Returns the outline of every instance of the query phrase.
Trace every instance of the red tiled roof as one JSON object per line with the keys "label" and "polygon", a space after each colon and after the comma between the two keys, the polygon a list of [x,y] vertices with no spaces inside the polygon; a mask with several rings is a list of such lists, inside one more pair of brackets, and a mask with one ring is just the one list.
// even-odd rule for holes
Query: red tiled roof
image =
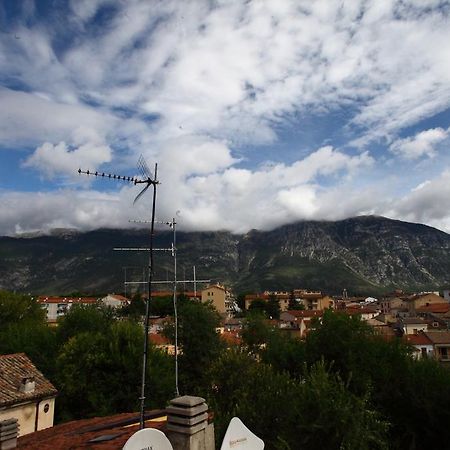
{"label": "red tiled roof", "polygon": [[339,312],[341,312],[346,313],[351,315],[356,314],[354,315],[361,314],[376,314],[379,310],[375,308],[365,307],[350,307],[343,310]]}
{"label": "red tiled roof", "polygon": [[[40,431],[28,434],[19,438],[17,442],[17,448],[27,450],[44,450],[67,449],[75,450],[79,449],[100,450],[111,450],[121,449],[132,434],[139,430],[139,418],[137,413],[124,413],[113,416],[88,419],[68,422]],[[161,429],[165,428],[166,420],[157,419],[165,417],[165,410],[149,411],[145,425],[148,428],[156,428]],[[110,436],[107,440],[100,442],[93,442],[93,439]]]}
{"label": "red tiled roof", "polygon": [[449,311],[450,309],[450,304],[448,303],[433,303],[435,304],[430,304],[416,309],[417,314],[418,313],[445,313]]}
{"label": "red tiled roof", "polygon": [[406,335],[406,341],[412,345],[432,345],[432,341],[423,333],[417,333],[419,334],[410,335]]}
{"label": "red tiled roof", "polygon": [[128,301],[130,300],[126,297],[118,294],[108,294],[108,296],[114,298],[114,299],[122,301],[123,302]]}
{"label": "red tiled roof", "polygon": [[[18,354],[0,355],[0,407],[47,397],[57,396],[57,390],[34,365],[28,357],[23,353],[16,353]],[[19,388],[23,379],[33,377],[35,384],[34,392],[21,392]]]}
{"label": "red tiled roof", "polygon": [[239,332],[228,331],[224,331],[224,332],[220,334],[221,339],[223,339],[227,344],[232,345],[240,345],[242,342]]}
{"label": "red tiled roof", "polygon": [[62,303],[85,304],[93,304],[97,303],[97,298],[91,297],[63,297],[49,296],[51,297],[43,296],[38,296],[37,302],[42,304],[57,303]]}
{"label": "red tiled roof", "polygon": [[163,334],[157,333],[150,333],[148,336],[151,343],[155,345],[170,345],[171,343],[169,339],[165,336]]}
{"label": "red tiled roof", "polygon": [[426,331],[428,332],[424,332],[429,339],[434,343],[432,344],[450,344],[450,332],[448,331]]}
{"label": "red tiled roof", "polygon": [[323,316],[323,310],[288,310],[286,312],[292,315],[297,318],[319,317]]}

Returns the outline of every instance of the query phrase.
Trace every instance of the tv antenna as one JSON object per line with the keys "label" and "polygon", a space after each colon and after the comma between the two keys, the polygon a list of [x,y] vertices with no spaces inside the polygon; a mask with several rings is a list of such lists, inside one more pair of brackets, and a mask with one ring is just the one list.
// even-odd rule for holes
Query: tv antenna
{"label": "tv antenna", "polygon": [[[159,248],[153,250],[160,251],[170,251],[173,258],[174,267],[173,270],[173,281],[153,281],[153,284],[164,284],[173,283],[173,291],[174,323],[174,346],[175,368],[175,392],[176,396],[180,396],[179,389],[179,377],[178,354],[178,321],[177,298],[177,284],[181,282],[186,283],[194,283],[195,297],[197,293],[196,288],[197,282],[209,282],[212,280],[196,280],[195,267],[194,268],[194,280],[185,280],[187,279],[179,280],[177,278],[177,248],[176,227],[177,223],[174,216],[171,221],[155,221],[155,223],[165,225],[172,229],[173,233],[173,240],[170,248]],[[124,250],[145,251],[149,250],[145,248],[116,248],[113,250]],[[144,220],[131,220],[128,222],[137,223],[150,223],[150,221]],[[128,284],[135,284],[132,282],[128,282]]]}
{"label": "tv antenna", "polygon": [[95,171],[95,173],[89,170],[83,171],[80,167],[77,173],[92,176],[112,179],[132,183],[135,185],[140,184],[145,184],[144,188],[138,193],[133,202],[134,205],[152,185],[153,191],[151,213],[150,241],[149,245],[148,280],[148,297],[146,302],[146,306],[144,330],[143,359],[142,368],[140,404],[140,429],[145,428],[145,422],[144,418],[145,410],[147,364],[148,352],[149,313],[149,305],[151,297],[154,264],[153,257],[153,243],[156,205],[156,189],[159,182],[157,179],[157,163],[155,163],[154,173],[152,175],[142,154],[141,153],[137,164],[141,174],[141,178],[120,175]]}
{"label": "tv antenna", "polygon": [[[176,396],[179,396],[179,377],[178,354],[178,322],[177,299],[177,287],[178,283],[194,283],[195,298],[197,294],[197,282],[208,283],[212,280],[197,280],[196,277],[195,265],[194,268],[194,280],[188,280],[185,279],[181,280],[177,280],[177,257],[176,220],[177,219],[173,218],[169,221],[155,221],[155,223],[169,226],[173,231],[173,240],[170,248],[154,248],[153,251],[163,251],[170,252],[174,262],[173,277],[173,281],[152,281],[153,284],[173,284],[173,291],[174,323],[174,346],[175,368],[175,392]],[[130,248],[119,247],[113,249],[117,251],[149,251],[149,248]],[[134,223],[148,224],[151,221],[145,220],[129,220],[129,222]],[[132,284],[141,284],[142,282],[125,281],[125,285]]]}

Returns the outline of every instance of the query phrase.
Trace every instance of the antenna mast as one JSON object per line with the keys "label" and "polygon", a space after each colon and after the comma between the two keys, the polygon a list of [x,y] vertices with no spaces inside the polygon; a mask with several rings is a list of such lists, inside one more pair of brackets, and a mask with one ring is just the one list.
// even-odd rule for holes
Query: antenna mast
{"label": "antenna mast", "polygon": [[144,343],[142,369],[140,404],[140,429],[145,428],[145,419],[144,421],[145,407],[146,380],[147,370],[148,348],[149,318],[149,305],[152,291],[153,271],[154,266],[153,255],[153,243],[156,205],[156,188],[159,183],[157,180],[157,163],[155,165],[153,178],[151,175],[145,160],[141,154],[138,160],[138,168],[140,169],[142,177],[141,179],[133,177],[102,173],[89,171],[78,170],[78,174],[83,174],[119,180],[135,184],[145,184],[145,186],[135,198],[133,203],[134,205],[147,190],[152,185],[153,191],[151,213],[150,241],[149,250],[148,275],[148,297],[146,303],[146,310],[144,328]]}

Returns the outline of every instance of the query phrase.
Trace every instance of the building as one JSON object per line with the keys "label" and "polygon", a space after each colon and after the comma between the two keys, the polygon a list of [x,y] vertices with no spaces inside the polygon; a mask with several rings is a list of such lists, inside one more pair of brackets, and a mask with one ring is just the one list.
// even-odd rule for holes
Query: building
{"label": "building", "polygon": [[428,323],[423,320],[422,318],[418,317],[407,317],[399,320],[397,324],[397,328],[402,329],[404,334],[407,335],[417,334],[421,332],[427,331],[428,327]]}
{"label": "building", "polygon": [[413,347],[414,351],[413,357],[417,359],[421,359],[426,358],[433,357],[434,353],[433,346],[433,342],[429,339],[425,333],[419,332],[420,333],[410,335],[406,335],[406,341]]}
{"label": "building", "polygon": [[249,309],[251,305],[254,301],[262,301],[267,302],[272,299],[277,300],[281,311],[288,311],[291,306],[290,303],[294,302],[298,305],[303,305],[304,308],[308,310],[322,310],[336,307],[335,306],[335,302],[331,297],[325,296],[319,291],[310,291],[302,289],[296,289],[291,292],[281,291],[268,291],[258,294],[249,294],[245,296],[245,309]]}
{"label": "building", "polygon": [[434,304],[443,302],[443,298],[438,295],[439,293],[431,292],[429,293],[424,293],[416,294],[409,296],[405,299],[406,304],[410,313],[411,314],[415,314],[417,309]]}
{"label": "building", "polygon": [[231,317],[238,309],[236,304],[230,292],[223,286],[219,284],[211,285],[201,291],[201,300],[203,303],[210,302],[221,315]]}
{"label": "building", "polygon": [[280,311],[287,311],[289,308],[289,303],[292,295],[287,292],[271,291],[266,291],[258,294],[250,294],[246,295],[244,300],[245,304],[245,308],[246,310],[250,309],[252,303],[256,301],[262,301],[267,303],[272,299],[278,301]]}
{"label": "building", "polygon": [[450,331],[429,331],[424,333],[427,337],[433,344],[433,349],[435,358],[442,363],[446,364],[450,363]]}
{"label": "building", "polygon": [[57,320],[65,315],[70,309],[74,304],[81,305],[94,305],[98,302],[97,298],[89,297],[67,297],[45,296],[41,296],[36,300],[46,312],[46,319],[49,324],[56,324]]}
{"label": "building", "polygon": [[101,301],[105,306],[113,308],[121,308],[130,304],[130,300],[127,298],[121,295],[115,294],[108,294],[107,296],[102,298]]}
{"label": "building", "polygon": [[323,315],[323,311],[315,310],[288,310],[290,311],[285,311],[280,314],[280,325],[279,325],[282,330],[288,330],[295,336],[301,337],[305,337],[308,332],[311,328],[312,320],[316,318],[320,320]]}
{"label": "building", "polygon": [[323,310],[335,307],[335,303],[333,299],[328,296],[324,296],[321,291],[310,291],[302,289],[296,289],[293,291],[293,295],[296,301],[301,304],[307,309],[314,310]]}
{"label": "building", "polygon": [[58,391],[54,387],[33,364],[29,358],[23,353],[18,354],[0,355],[0,421],[14,418],[18,419],[20,436],[53,426],[55,399]]}
{"label": "building", "polygon": [[339,312],[347,314],[351,316],[360,316],[361,319],[365,321],[370,320],[368,319],[373,319],[379,315],[380,313],[379,309],[375,307],[368,306],[362,307],[347,307],[346,309],[339,311]]}

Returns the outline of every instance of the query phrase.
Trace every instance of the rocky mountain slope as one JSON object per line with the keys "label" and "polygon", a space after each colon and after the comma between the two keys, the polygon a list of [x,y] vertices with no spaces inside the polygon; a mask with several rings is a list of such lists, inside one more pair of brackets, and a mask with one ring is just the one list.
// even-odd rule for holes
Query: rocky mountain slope
{"label": "rocky mountain slope", "polygon": [[[366,216],[334,222],[305,221],[284,226],[268,232],[252,230],[245,235],[234,235],[228,232],[177,232],[179,278],[192,278],[192,266],[196,266],[197,277],[218,280],[233,285],[238,292],[267,289],[318,288],[331,293],[341,292],[344,287],[352,293],[376,293],[396,287],[415,289],[435,289],[450,283],[450,235],[427,226],[392,220],[380,217]],[[58,229],[48,236],[0,237],[0,288],[35,293],[52,293],[124,291],[124,281],[139,281],[145,278],[143,267],[147,265],[148,254],[144,252],[114,252],[113,247],[144,247],[148,245],[148,230],[111,230],[103,229],[85,233]],[[172,277],[172,259],[166,252],[157,252],[155,258],[156,279],[165,280]],[[155,246],[161,248],[170,247],[172,235],[167,231],[161,231],[156,234]]]}

